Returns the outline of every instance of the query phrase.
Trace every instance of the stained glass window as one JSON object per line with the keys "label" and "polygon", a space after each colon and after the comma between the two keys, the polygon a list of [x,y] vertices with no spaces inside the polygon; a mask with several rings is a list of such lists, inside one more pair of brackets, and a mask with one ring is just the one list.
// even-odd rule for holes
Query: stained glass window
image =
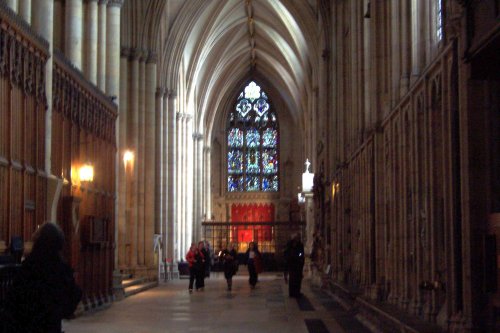
{"label": "stained glass window", "polygon": [[267,96],[256,83],[252,81],[240,93],[233,110],[228,116],[227,137],[228,192],[247,191],[260,191],[277,192],[279,188],[279,170],[278,166],[279,158],[279,141],[277,116],[270,104]]}
{"label": "stained glass window", "polygon": [[438,0],[436,3],[436,37],[438,42],[442,40],[443,36],[443,13],[442,0]]}

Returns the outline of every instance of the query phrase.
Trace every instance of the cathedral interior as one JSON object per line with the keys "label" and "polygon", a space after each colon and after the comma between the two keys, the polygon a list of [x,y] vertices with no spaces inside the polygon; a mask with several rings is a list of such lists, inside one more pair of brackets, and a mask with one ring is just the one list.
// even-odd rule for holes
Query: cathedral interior
{"label": "cathedral interior", "polygon": [[84,291],[82,305],[86,311],[112,304],[123,297],[122,274],[154,282],[161,280],[161,271],[182,262],[191,243],[207,239],[215,249],[235,242],[241,253],[255,239],[269,259],[269,269],[279,269],[281,248],[291,232],[300,232],[305,246],[307,280],[343,298],[354,300],[360,315],[376,325],[399,325],[386,314],[387,305],[408,317],[440,327],[443,332],[499,332],[500,321],[500,0],[0,0],[0,254],[25,256],[31,251],[33,232],[45,222],[61,225],[66,237],[64,256],[78,274],[77,281]]}

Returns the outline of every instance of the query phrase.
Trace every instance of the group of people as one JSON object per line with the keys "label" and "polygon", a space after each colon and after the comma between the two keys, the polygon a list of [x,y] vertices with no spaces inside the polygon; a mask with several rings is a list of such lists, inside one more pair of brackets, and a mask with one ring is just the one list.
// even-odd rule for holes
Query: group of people
{"label": "group of people", "polygon": [[211,257],[210,252],[209,244],[201,241],[197,244],[193,242],[186,256],[187,261],[189,266],[189,292],[193,292],[193,283],[196,290],[200,291],[204,291],[205,281],[204,283],[205,278],[210,276]]}
{"label": "group of people", "polygon": [[[209,274],[211,262],[211,258],[210,251],[202,240],[197,245],[193,242],[186,256],[189,267],[189,292],[192,293],[194,288],[198,291],[203,291],[205,284],[204,280]],[[225,246],[218,252],[219,262],[222,263],[228,291],[232,290],[232,278],[237,272],[239,267],[238,254],[235,244],[231,244],[229,247]],[[258,275],[262,270],[262,258],[255,242],[250,242],[248,249],[245,254],[245,262],[248,268],[249,274],[249,283],[251,288],[254,288],[258,281]]]}
{"label": "group of people", "polygon": [[[289,287],[289,297],[300,297],[301,283],[303,278],[304,256],[304,247],[300,239],[300,235],[296,234],[287,244],[284,252],[285,264],[284,278]],[[198,291],[203,291],[205,286],[204,279],[209,273],[211,262],[211,258],[209,249],[202,240],[197,246],[194,242],[190,248],[186,256],[190,271],[189,286],[189,292],[192,293],[194,286]],[[228,292],[232,290],[232,282],[233,276],[237,273],[239,265],[237,248],[235,244],[230,244],[230,247],[224,246],[218,253],[219,260],[222,264]],[[258,274],[262,272],[262,256],[255,242],[250,242],[244,257],[248,270],[250,288],[254,289],[258,281]]]}

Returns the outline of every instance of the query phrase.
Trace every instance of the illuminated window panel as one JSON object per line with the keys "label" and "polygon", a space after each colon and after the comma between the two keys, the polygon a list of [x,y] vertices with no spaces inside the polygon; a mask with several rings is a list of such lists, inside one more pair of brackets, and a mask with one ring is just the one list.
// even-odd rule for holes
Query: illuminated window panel
{"label": "illuminated window panel", "polygon": [[228,173],[231,174],[239,173],[243,173],[243,155],[241,151],[239,150],[230,150],[228,154]]}
{"label": "illuminated window panel", "polygon": [[246,132],[246,144],[247,148],[256,148],[260,146],[260,134],[258,130],[254,128],[252,128]]}
{"label": "illuminated window panel", "polygon": [[276,150],[272,149],[267,149],[263,151],[262,156],[262,165],[263,173],[266,174],[273,174],[277,173],[278,169],[278,165],[277,154]]}
{"label": "illuminated window panel", "polygon": [[278,124],[276,114],[268,100],[268,97],[256,83],[252,81],[240,93],[233,110],[227,117],[227,142],[228,192],[254,191],[278,191],[279,187],[279,147]]}
{"label": "illuminated window panel", "polygon": [[243,132],[241,129],[237,128],[233,128],[229,131],[228,138],[228,146],[231,147],[235,148],[239,148],[243,147]]}

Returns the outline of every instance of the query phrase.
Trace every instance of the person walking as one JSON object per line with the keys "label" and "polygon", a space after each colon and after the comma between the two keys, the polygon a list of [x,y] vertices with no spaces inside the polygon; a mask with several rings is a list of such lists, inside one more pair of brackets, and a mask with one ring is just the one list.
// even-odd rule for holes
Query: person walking
{"label": "person walking", "polygon": [[254,289],[258,281],[258,275],[262,270],[261,255],[259,251],[256,243],[251,241],[245,255],[246,261],[247,266],[249,274],[249,282],[251,289]]}
{"label": "person walking", "polygon": [[204,264],[205,264],[204,271],[204,278],[209,278],[210,276],[211,261],[212,255],[209,242],[207,241],[203,242],[202,241],[203,245],[202,252],[204,256],[205,261]]}
{"label": "person walking", "polygon": [[204,274],[203,254],[201,253],[199,249],[196,245],[196,243],[192,243],[190,249],[186,255],[186,259],[188,263],[189,267],[189,292],[192,293],[193,289],[193,283],[197,291],[203,288],[202,284],[200,280],[200,274]]}
{"label": "person walking", "polygon": [[219,253],[220,259],[223,263],[224,271],[224,275],[227,282],[227,290],[231,292],[232,286],[232,277],[237,273],[238,268],[237,252],[233,243],[228,251],[226,247]]}
{"label": "person walking", "polygon": [[34,236],[34,243],[31,252],[23,262],[19,272],[15,278],[6,298],[3,309],[0,314],[0,332],[33,333],[61,333],[61,320],[72,316],[82,296],[82,291],[76,284],[73,269],[62,259],[62,252],[65,240],[62,230],[55,223],[44,223],[36,232]]}
{"label": "person walking", "polygon": [[304,247],[300,239],[300,235],[296,234],[287,244],[284,254],[285,260],[285,273],[284,271],[285,282],[288,282],[289,286],[289,297],[300,297],[301,293],[301,283],[303,278],[304,256]]}

